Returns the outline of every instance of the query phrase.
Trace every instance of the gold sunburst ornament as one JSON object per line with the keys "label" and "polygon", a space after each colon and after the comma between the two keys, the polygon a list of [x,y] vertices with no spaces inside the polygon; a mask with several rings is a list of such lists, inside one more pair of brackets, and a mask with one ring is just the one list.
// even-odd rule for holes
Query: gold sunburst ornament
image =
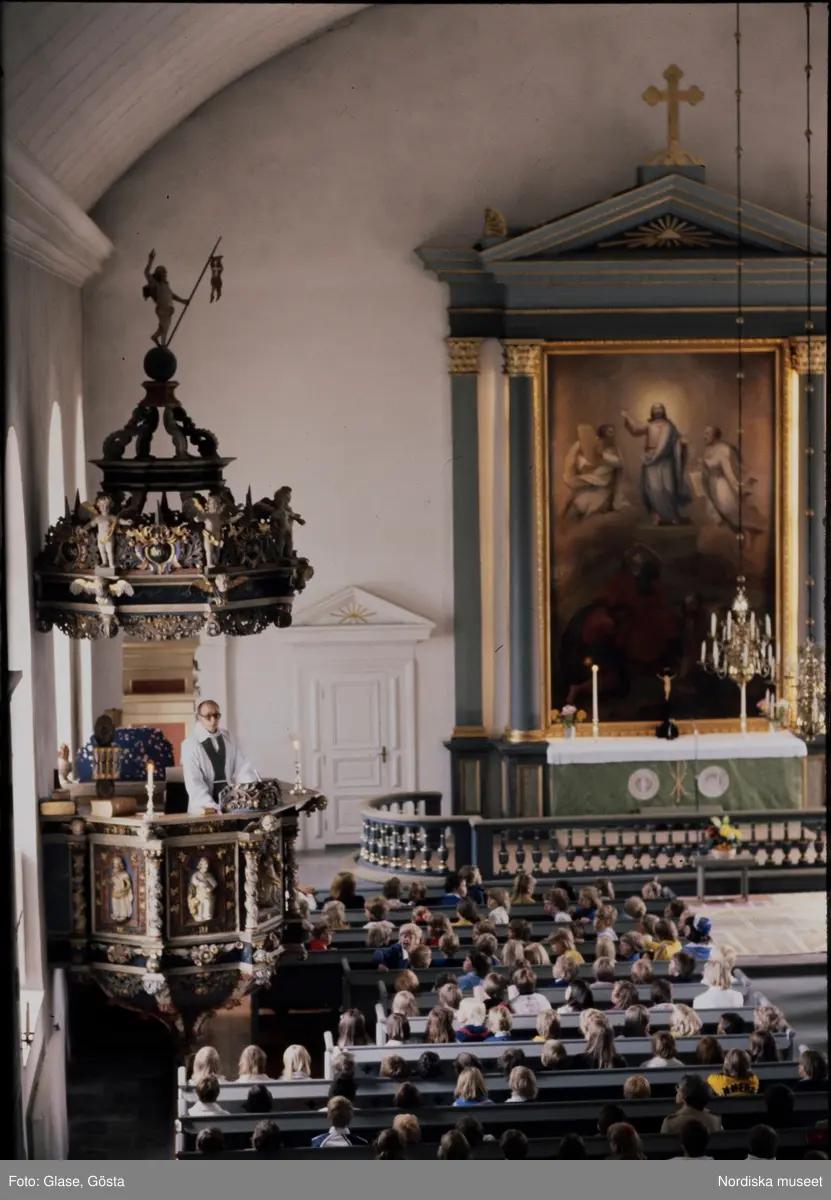
{"label": "gold sunburst ornament", "polygon": [[337,610],[331,613],[330,616],[338,618],[341,625],[350,624],[368,624],[368,618],[377,615],[362,604],[353,601],[351,604],[344,604]]}
{"label": "gold sunburst ornament", "polygon": [[620,239],[601,243],[602,247],[624,246],[630,249],[649,249],[660,248],[675,249],[680,247],[699,248],[707,248],[714,245],[730,245],[729,240],[702,229],[692,223],[672,215],[664,215],[624,233]]}

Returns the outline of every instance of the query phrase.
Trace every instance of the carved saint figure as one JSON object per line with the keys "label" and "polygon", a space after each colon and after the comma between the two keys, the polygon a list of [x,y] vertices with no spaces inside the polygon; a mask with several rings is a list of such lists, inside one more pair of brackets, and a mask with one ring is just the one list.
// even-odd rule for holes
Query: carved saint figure
{"label": "carved saint figure", "polygon": [[229,515],[221,497],[215,494],[209,494],[206,501],[195,495],[192,499],[192,504],[199,515],[199,519],[202,526],[202,537],[204,549],[206,570],[216,567],[217,550],[221,544],[223,526],[227,525]]}
{"label": "carved saint figure", "polygon": [[294,559],[293,532],[294,523],[304,525],[305,521],[300,514],[294,512],[291,507],[292,489],[286,486],[278,489],[274,494],[273,499],[263,498],[255,507],[255,511],[267,516],[274,536],[275,550],[277,556],[286,559]]}
{"label": "carved saint figure", "polygon": [[[700,460],[702,488],[706,504],[707,516],[717,525],[727,525],[734,534],[739,531],[739,499],[741,467],[737,448],[723,439],[721,429],[716,426],[707,426],[704,431],[704,450]],[[755,506],[748,502],[755,479],[747,476],[743,482],[741,527],[746,534],[762,533],[764,524]]]}
{"label": "carved saint figure", "polygon": [[65,744],[60,744],[58,752],[57,770],[58,774],[58,784],[59,788],[64,790],[68,788],[70,784],[76,782],[76,778],[72,770],[72,762],[69,747]]}
{"label": "carved saint figure", "polygon": [[134,897],[132,881],[122,858],[116,855],[112,859],[112,866],[110,876],[110,915],[112,920],[119,925],[125,924],[131,920],[133,913],[133,903]]}
{"label": "carved saint figure", "polygon": [[621,494],[623,463],[617,444],[614,425],[604,423],[595,430],[589,425],[578,426],[578,439],[567,452],[564,468],[564,480],[571,493],[562,515],[572,513],[581,519],[603,513],[620,510],[628,506]]}
{"label": "carved saint figure", "polygon": [[641,478],[642,497],[647,511],[656,525],[676,525],[688,523],[681,510],[690,503],[691,498],[686,479],[687,457],[687,444],[672,421],[668,419],[665,406],[661,404],[653,404],[648,423],[644,425],[634,422],[626,411],[621,412],[626,429],[632,436],[645,438],[645,448],[642,459]]}
{"label": "carved saint figure", "polygon": [[84,501],[82,506],[90,515],[90,523],[95,526],[97,535],[97,544],[100,566],[115,570],[115,535],[120,524],[128,525],[133,523],[113,512],[113,499],[105,493],[100,493],[93,504]]}
{"label": "carved saint figure", "polygon": [[155,250],[151,250],[144,273],[147,282],[143,289],[143,297],[154,301],[158,324],[156,332],[151,335],[151,340],[158,345],[166,345],[174,312],[174,300],[187,308],[189,301],[173,293],[168,278],[167,268],[161,265],[150,271],[156,256]]}
{"label": "carved saint figure", "polygon": [[196,870],[191,874],[188,887],[188,909],[193,919],[200,924],[208,923],[213,920],[215,906],[217,881],[210,872],[210,865],[208,859],[203,857],[199,859]]}
{"label": "carved saint figure", "polygon": [[282,881],[278,868],[279,860],[269,855],[261,867],[259,882],[259,905],[264,908],[272,908],[278,906],[280,900]]}
{"label": "carved saint figure", "polygon": [[666,703],[669,703],[671,692],[671,685],[675,675],[668,670],[670,669],[665,669],[663,673],[656,677],[662,680],[664,687],[664,698]]}

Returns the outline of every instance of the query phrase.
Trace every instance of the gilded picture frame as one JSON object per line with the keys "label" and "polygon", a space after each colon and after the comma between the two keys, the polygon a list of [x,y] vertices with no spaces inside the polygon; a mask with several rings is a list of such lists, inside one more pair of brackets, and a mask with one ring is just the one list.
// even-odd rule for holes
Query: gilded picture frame
{"label": "gilded picture frame", "polygon": [[[563,686],[551,654],[561,630],[556,622],[552,637],[552,610],[557,608],[556,594],[552,593],[552,539],[561,541],[562,472],[552,468],[552,457],[563,456],[563,445],[552,442],[562,409],[554,411],[558,387],[557,364],[570,360],[573,375],[575,360],[592,361],[595,386],[614,355],[620,367],[623,357],[638,356],[651,365],[650,356],[682,356],[689,373],[691,356],[720,356],[701,361],[718,364],[725,392],[731,377],[732,427],[737,425],[736,369],[739,345],[735,339],[693,339],[635,340],[543,343],[535,395],[536,518],[539,595],[539,628],[541,704],[547,738],[561,733],[551,713],[563,700]],[[743,339],[742,350],[749,376],[766,355],[770,364],[773,416],[773,463],[767,512],[773,517],[772,618],[781,656],[795,662],[797,646],[799,559],[799,392],[796,372],[791,367],[790,345],[787,338]],[[680,714],[677,722],[682,733],[739,731],[739,694],[735,688],[735,714],[704,718]],[[600,702],[600,736],[654,736],[655,721],[620,716],[606,720]],[[735,591],[736,582],[733,576],[719,590],[718,608],[725,610]],[[591,698],[588,694],[577,702],[588,714],[588,721],[578,728],[578,735],[591,736]],[[767,728],[764,720],[751,716],[749,728]],[[630,504],[637,500],[630,485]],[[586,412],[583,420],[592,422],[592,413]],[[552,511],[559,500],[561,510]]]}

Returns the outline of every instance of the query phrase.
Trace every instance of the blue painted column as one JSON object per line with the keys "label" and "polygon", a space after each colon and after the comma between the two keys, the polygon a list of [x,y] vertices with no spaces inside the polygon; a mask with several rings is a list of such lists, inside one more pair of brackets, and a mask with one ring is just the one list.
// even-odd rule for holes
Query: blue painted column
{"label": "blue painted column", "polygon": [[538,419],[541,342],[503,341],[504,370],[508,378],[509,473],[508,494],[509,516],[509,722],[505,740],[512,742],[539,742],[543,736],[539,615],[542,598],[539,594],[536,494],[538,465],[535,450],[535,425]]}
{"label": "blue painted column", "polygon": [[455,720],[453,739],[480,738],[485,736],[483,721],[481,565],[480,538],[478,398],[479,356],[482,339],[447,338],[451,387],[454,608]]}
{"label": "blue painted column", "polygon": [[[825,459],[826,437],[826,340],[823,335],[810,338],[810,358],[808,337],[791,338],[791,365],[799,377],[800,445],[800,564],[799,643],[803,641],[807,633],[819,644],[824,643],[826,603],[826,464]],[[808,573],[809,497],[813,513],[810,529],[812,575]]]}

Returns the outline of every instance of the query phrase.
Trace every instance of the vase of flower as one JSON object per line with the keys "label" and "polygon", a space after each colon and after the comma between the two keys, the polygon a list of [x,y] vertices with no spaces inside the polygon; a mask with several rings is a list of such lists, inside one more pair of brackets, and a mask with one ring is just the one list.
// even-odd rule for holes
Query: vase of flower
{"label": "vase of flower", "polygon": [[737,851],[735,846],[718,846],[711,849],[710,854],[712,857],[722,859],[734,859]]}
{"label": "vase of flower", "polygon": [[566,704],[562,710],[553,710],[552,714],[552,718],[555,724],[559,724],[563,730],[563,736],[566,738],[573,738],[576,734],[576,725],[586,720],[586,712],[583,710],[578,710],[575,706]]}
{"label": "vase of flower", "polygon": [[735,857],[742,843],[738,829],[731,825],[726,817],[712,817],[711,825],[707,827],[701,848],[712,857],[723,859],[731,859]]}

